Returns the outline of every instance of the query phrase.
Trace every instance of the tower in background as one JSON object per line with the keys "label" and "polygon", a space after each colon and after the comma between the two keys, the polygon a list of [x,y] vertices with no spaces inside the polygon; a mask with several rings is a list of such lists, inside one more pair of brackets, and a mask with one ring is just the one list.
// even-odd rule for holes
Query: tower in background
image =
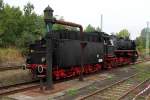
{"label": "tower in background", "polygon": [[149,50],[150,52],[149,47],[149,22],[147,22],[146,37],[146,55],[149,56]]}

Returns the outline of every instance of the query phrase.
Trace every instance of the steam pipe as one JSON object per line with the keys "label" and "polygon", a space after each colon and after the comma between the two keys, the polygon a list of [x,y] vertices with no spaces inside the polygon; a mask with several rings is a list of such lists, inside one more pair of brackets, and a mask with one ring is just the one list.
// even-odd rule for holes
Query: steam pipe
{"label": "steam pipe", "polygon": [[53,23],[54,24],[59,24],[68,26],[77,27],[80,29],[80,36],[82,40],[83,38],[83,29],[82,25],[70,22],[58,20],[54,19],[51,19],[46,21]]}
{"label": "steam pipe", "polygon": [[78,27],[80,30],[80,32],[83,32],[83,27],[80,25],[75,23],[69,22],[58,20],[57,19],[55,23],[65,25],[74,27]]}

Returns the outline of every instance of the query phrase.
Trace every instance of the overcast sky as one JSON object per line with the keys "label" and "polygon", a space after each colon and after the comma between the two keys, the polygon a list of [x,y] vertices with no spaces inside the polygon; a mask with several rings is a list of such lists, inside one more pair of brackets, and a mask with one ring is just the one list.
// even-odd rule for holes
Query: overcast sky
{"label": "overcast sky", "polygon": [[95,27],[100,26],[100,15],[103,14],[103,31],[108,33],[115,32],[119,32],[120,30],[125,28],[128,29],[131,34],[131,38],[134,39],[137,35],[138,37],[140,32],[145,26],[146,28],[146,22],[149,21],[150,21],[150,0],[4,0],[4,2],[14,6],[19,6],[22,10],[23,8],[23,6],[27,4],[27,2],[34,4],[35,10],[35,12],[39,14],[43,14],[43,11],[47,5],[49,5],[53,8],[54,12],[54,15],[58,15],[63,16],[66,21],[77,22],[75,23],[81,24],[85,27],[84,28],[89,24],[93,25]]}

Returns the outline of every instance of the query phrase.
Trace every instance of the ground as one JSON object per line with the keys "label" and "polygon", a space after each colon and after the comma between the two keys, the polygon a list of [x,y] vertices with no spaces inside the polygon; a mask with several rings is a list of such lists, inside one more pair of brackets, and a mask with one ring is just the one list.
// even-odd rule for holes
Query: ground
{"label": "ground", "polygon": [[[107,71],[102,71],[98,73],[90,75],[89,75],[85,77],[83,82],[81,82],[77,79],[75,79],[67,81],[54,84],[54,88],[53,89],[49,91],[45,91],[41,92],[41,91],[39,88],[26,91],[10,95],[8,97],[13,99],[22,100],[58,100],[56,99],[63,100],[74,100],[89,93],[96,91],[98,89],[103,88],[103,87],[113,83],[124,78],[134,74],[134,73],[139,72],[145,71],[149,72],[150,68],[149,66],[150,64],[150,60],[149,62],[143,63],[137,65],[133,65],[127,66],[122,67]],[[145,74],[144,76],[143,74],[143,79],[145,79],[145,77],[150,77],[150,74]]]}
{"label": "ground", "polygon": [[31,76],[32,76],[31,72],[28,70],[19,69],[16,69],[12,70],[0,71],[0,87],[7,86],[11,85],[18,84],[26,82],[31,82],[33,80]]}
{"label": "ground", "polygon": [[14,66],[18,66],[19,64],[19,66],[25,63],[25,59],[22,54],[20,50],[16,48],[0,48],[0,69],[2,67],[6,67],[11,66],[9,67],[13,66],[12,67]]}

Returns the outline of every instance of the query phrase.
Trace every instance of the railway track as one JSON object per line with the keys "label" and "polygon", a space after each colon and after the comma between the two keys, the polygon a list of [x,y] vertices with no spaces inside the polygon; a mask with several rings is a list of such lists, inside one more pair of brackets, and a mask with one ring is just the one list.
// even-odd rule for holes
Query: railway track
{"label": "railway track", "polygon": [[[132,89],[122,96],[120,99],[127,100],[141,100],[141,99],[137,99],[137,98],[142,97],[142,99],[143,99],[146,100],[146,98],[148,95],[149,92],[150,94],[150,77],[148,78],[142,82]],[[142,94],[146,93],[144,92],[148,92],[143,96],[142,95]]]}
{"label": "railway track", "polygon": [[[38,83],[32,82],[34,83],[31,82],[29,83],[25,83],[14,85],[4,87],[0,87],[0,96],[7,95],[19,92],[24,91],[31,89],[40,87],[40,84]],[[12,67],[14,68],[10,67],[0,68],[0,72],[2,70],[9,70],[22,68],[19,66],[15,66],[17,67]],[[137,75],[135,74],[118,82],[116,84],[119,84],[126,81],[127,80]],[[126,84],[124,85],[126,89],[128,86],[128,88],[134,86],[131,84]],[[87,99],[85,98],[92,96],[90,95],[88,96],[83,98],[80,100],[85,99]],[[139,61],[136,63],[141,63],[141,61]],[[108,88],[110,87],[106,87],[104,88]],[[114,85],[115,87],[115,84],[112,85],[113,86]],[[100,90],[102,91],[106,90],[104,89],[105,90]]]}
{"label": "railway track", "polygon": [[22,65],[18,65],[20,66],[12,66],[4,67],[0,66],[0,71],[10,70],[19,69],[23,68]]}
{"label": "railway track", "polygon": [[[145,81],[145,84],[144,85],[142,83],[143,87],[142,86],[139,86],[139,88],[136,89],[137,90],[132,93],[133,93],[127,96],[126,97],[125,99],[128,97],[129,98],[130,97],[132,100],[150,100],[150,80],[147,81]],[[141,87],[141,88],[140,88]]]}
{"label": "railway track", "polygon": [[150,100],[150,92],[146,98],[146,100]]}
{"label": "railway track", "polygon": [[11,94],[20,92],[25,91],[27,90],[36,88],[40,86],[39,83],[35,82],[27,82],[29,83],[25,83],[14,85],[2,87],[0,87],[0,96],[3,96]]}
{"label": "railway track", "polygon": [[[107,86],[102,89],[100,89],[94,92],[78,99],[83,100],[121,100],[131,92],[136,89],[137,89],[137,87],[141,86],[141,85],[150,80],[150,77],[144,80],[140,81],[141,75],[142,74],[137,73],[133,75],[117,82],[108,86]],[[125,99],[128,100],[130,99]]]}

